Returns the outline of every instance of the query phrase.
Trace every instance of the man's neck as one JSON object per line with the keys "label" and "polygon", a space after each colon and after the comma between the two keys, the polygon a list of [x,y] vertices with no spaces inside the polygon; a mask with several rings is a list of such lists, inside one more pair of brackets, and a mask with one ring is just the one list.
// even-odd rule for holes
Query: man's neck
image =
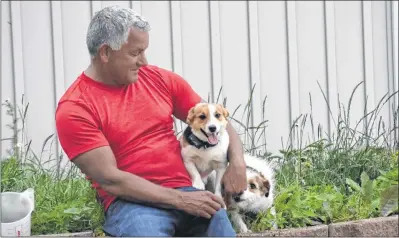
{"label": "man's neck", "polygon": [[107,72],[105,72],[98,67],[92,62],[84,72],[86,75],[87,76],[96,81],[107,85],[110,86],[114,86],[118,87],[122,85],[118,85],[115,81],[111,80],[112,77],[108,77],[107,74],[108,76]]}

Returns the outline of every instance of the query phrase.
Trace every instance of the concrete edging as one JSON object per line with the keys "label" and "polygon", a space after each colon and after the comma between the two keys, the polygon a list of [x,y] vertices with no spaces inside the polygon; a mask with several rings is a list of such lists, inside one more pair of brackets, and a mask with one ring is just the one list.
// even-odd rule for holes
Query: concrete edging
{"label": "concrete edging", "polygon": [[[308,227],[272,230],[268,230],[260,233],[243,233],[236,235],[239,237],[367,237],[365,236],[374,237],[399,237],[399,215],[394,216],[373,218],[353,221],[335,223],[328,225],[320,225]],[[90,231],[86,231],[86,232],[70,233],[47,235],[39,235],[42,236],[55,236],[78,237],[93,237],[94,233]]]}
{"label": "concrete edging", "polygon": [[320,225],[311,227],[271,230],[258,233],[249,233],[237,234],[241,237],[365,237],[369,236],[374,237],[399,237],[399,218],[397,214],[396,216],[374,218],[343,222],[335,223],[328,225]]}

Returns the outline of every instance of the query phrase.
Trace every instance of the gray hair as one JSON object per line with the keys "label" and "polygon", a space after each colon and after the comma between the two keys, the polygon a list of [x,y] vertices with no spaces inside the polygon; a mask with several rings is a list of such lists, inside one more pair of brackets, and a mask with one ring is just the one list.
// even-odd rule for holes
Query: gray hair
{"label": "gray hair", "polygon": [[89,25],[86,40],[86,42],[90,56],[94,58],[97,54],[98,48],[103,44],[107,44],[114,50],[119,50],[124,43],[126,43],[128,38],[130,29],[134,27],[142,31],[146,32],[150,31],[150,24],[138,14],[131,9],[118,6],[109,6],[111,7],[106,7],[97,12],[92,19]]}

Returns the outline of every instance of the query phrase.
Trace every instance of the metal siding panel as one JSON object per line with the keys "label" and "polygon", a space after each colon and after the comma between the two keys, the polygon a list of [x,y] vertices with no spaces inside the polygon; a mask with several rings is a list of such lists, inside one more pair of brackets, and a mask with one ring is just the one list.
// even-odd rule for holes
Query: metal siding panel
{"label": "metal siding panel", "polygon": [[[389,48],[393,50],[390,52],[391,62],[392,67],[390,67],[392,74],[391,72],[392,77],[391,78],[393,82],[391,83],[394,93],[399,91],[398,63],[399,65],[398,52],[399,51],[398,44],[398,13],[398,1],[389,2],[389,8],[390,12],[386,14],[389,15],[389,20],[388,18],[390,28],[387,30],[390,30],[390,35],[387,34],[388,39],[391,43]],[[396,124],[394,125],[397,127],[393,134],[396,146],[399,150],[399,95],[395,95],[394,104],[392,108],[397,111],[391,112],[392,114],[391,116]],[[397,116],[394,118],[392,117]]]}
{"label": "metal siding panel", "polygon": [[282,1],[259,1],[258,4],[259,17],[259,48],[260,64],[261,86],[261,92],[262,98],[267,96],[265,106],[265,119],[268,120],[266,131],[267,150],[275,152],[285,147],[288,139],[290,122],[289,107],[289,96],[288,67],[286,18],[285,3]]}
{"label": "metal siding panel", "polygon": [[[394,57],[394,61],[393,59],[394,65],[394,87],[395,91],[399,91],[399,85],[398,87],[399,82],[399,78],[398,73],[399,75],[398,69],[399,65],[398,52],[399,51],[398,44],[399,39],[398,38],[398,30],[399,32],[398,25],[398,14],[399,14],[398,10],[399,6],[398,5],[398,1],[393,1],[391,2],[392,6],[392,14],[393,20],[392,18],[393,28],[392,30],[393,34],[393,40],[394,48],[393,46]],[[396,101],[396,107],[398,107],[398,101]]]}
{"label": "metal siding panel", "polygon": [[[54,100],[54,91],[53,78],[54,74],[52,45],[51,34],[47,29],[51,29],[51,15],[50,2],[21,2],[21,22],[23,35],[23,39],[30,39],[28,40],[23,40],[24,64],[24,77],[26,88],[26,100],[29,104],[27,123],[28,132],[27,137],[32,140],[31,148],[40,156],[43,161],[52,159],[51,163],[46,164],[47,168],[56,165],[56,158],[52,158],[55,148],[54,144],[47,144],[42,154],[42,147],[43,143],[48,136],[54,133],[55,124],[54,117],[55,109]],[[46,29],[38,34],[37,30],[39,25],[41,29]],[[46,47],[37,47],[39,46],[48,46]],[[40,126],[37,125],[40,121]]]}
{"label": "metal siding panel", "polygon": [[170,1],[170,13],[171,19],[172,41],[172,53],[173,71],[179,75],[183,76],[183,61],[182,57],[183,57],[182,47],[181,22],[181,18],[180,1]]}
{"label": "metal siding panel", "polygon": [[300,105],[301,113],[307,114],[302,120],[306,120],[303,130],[303,137],[300,142],[307,144],[318,139],[318,126],[320,126],[320,136],[324,136],[329,131],[328,124],[328,102],[324,99],[322,91],[328,94],[326,72],[326,54],[324,14],[324,6],[323,2],[307,2],[297,2],[296,6],[297,26],[298,67],[298,77]]}
{"label": "metal siding panel", "polygon": [[[301,108],[299,94],[300,87],[299,83],[298,72],[298,60],[297,29],[297,25],[296,6],[297,2],[293,1],[286,1],[287,33],[288,62],[289,84],[290,111],[290,127],[294,127],[293,123],[301,114]],[[294,143],[296,133],[293,133],[291,143]],[[293,147],[296,147],[295,144],[292,144]]]}
{"label": "metal siding panel", "polygon": [[221,43],[220,20],[219,1],[209,1],[209,6],[211,39],[211,59],[212,67],[211,65],[212,71],[212,101],[217,102],[223,102],[223,98],[225,97],[224,91],[222,89],[223,82],[222,81],[223,77],[222,66]]}
{"label": "metal siding panel", "polygon": [[139,14],[141,14],[141,1],[130,1],[131,5],[130,6],[133,10]]}
{"label": "metal siding panel", "polygon": [[332,137],[338,122],[337,120],[339,109],[337,76],[336,47],[336,38],[335,15],[335,9],[334,2],[328,1],[324,1],[325,21],[325,28],[326,54],[327,76],[327,82],[328,89],[325,94],[326,97],[328,97],[329,121],[329,136]]}
{"label": "metal siding panel", "polygon": [[[63,45],[62,22],[62,15],[61,2],[57,1],[50,1],[51,6],[50,11],[51,9],[52,33],[53,59],[54,75],[53,79],[54,91],[54,112],[58,102],[65,90],[64,83],[64,66]],[[55,153],[58,163],[60,163],[59,158],[62,149],[57,137],[55,133],[55,142],[56,140],[55,147],[56,151]],[[55,126],[54,128],[55,132],[56,130]]]}
{"label": "metal siding panel", "polygon": [[[249,98],[250,85],[249,60],[248,21],[248,14],[246,2],[229,2],[219,1],[220,19],[221,50],[222,62],[222,77],[224,95],[227,99],[226,104],[231,116],[240,121],[242,121],[245,127],[252,126],[251,119],[247,122],[247,114],[248,110],[244,111],[247,102]],[[245,128],[241,126],[231,119],[230,122],[240,133],[245,133]],[[248,143],[248,140],[242,137],[244,145]],[[238,109],[234,115],[234,111],[238,108]]]}
{"label": "metal siding panel", "polygon": [[[258,2],[254,1],[248,1],[248,18],[249,37],[250,69],[251,91],[253,88],[251,111],[252,109],[252,122],[253,126],[261,128],[268,124],[261,123],[265,120],[262,108],[263,100],[261,92],[262,87],[260,73],[260,60],[259,43],[258,6]],[[253,146],[259,147],[258,150],[263,151],[267,150],[266,143],[266,135],[260,130],[254,128],[252,131],[252,137],[255,138],[256,142]]]}
{"label": "metal siding panel", "polygon": [[[347,112],[348,110],[349,100],[356,85],[364,81],[363,50],[362,21],[361,2],[350,1],[342,2],[334,1],[335,9],[336,43],[337,74],[339,98],[341,105],[341,113],[343,105]],[[350,125],[353,129],[359,120],[364,116],[365,99],[364,84],[363,82],[357,89],[353,97],[350,107],[349,120],[350,118]],[[362,130],[364,124],[360,123],[356,129]]]}
{"label": "metal siding panel", "polygon": [[[390,81],[388,69],[388,47],[386,38],[387,34],[386,9],[387,2],[381,1],[379,2],[372,2],[371,10],[372,12],[372,17],[371,21],[372,27],[372,37],[373,41],[372,44],[373,55],[371,59],[373,61],[374,71],[374,89],[370,89],[374,94],[375,104],[373,109],[378,106],[378,104],[381,98],[388,93],[391,94],[393,90],[390,86]],[[390,128],[393,124],[391,121],[392,117],[390,116],[391,112],[391,105],[394,101],[393,98],[390,102],[381,107],[381,111],[378,113],[377,120],[374,126],[375,129],[374,133],[379,133],[378,128],[379,117],[382,116],[382,121],[385,125],[386,129]],[[382,140],[385,138],[381,137],[380,139]]]}
{"label": "metal siding panel", "polygon": [[91,17],[93,17],[97,11],[101,10],[102,8],[102,1],[90,1],[91,5]]}
{"label": "metal siding panel", "polygon": [[184,79],[188,81],[193,88],[203,99],[208,100],[208,95],[212,96],[212,89],[211,54],[209,14],[208,7],[209,2],[199,1],[188,2],[183,0],[181,3],[181,23],[182,51],[183,75]]}
{"label": "metal siding panel", "polygon": [[172,55],[172,35],[170,9],[170,5],[168,1],[141,1],[141,9],[143,17],[147,19],[151,25],[150,40],[149,47],[147,50],[147,56],[149,64],[159,65],[158,66],[169,70],[173,70]]}
{"label": "metal siding panel", "polygon": [[[10,6],[11,22],[12,45],[13,61],[14,90],[14,105],[23,109],[21,103],[22,98],[24,98],[25,103],[27,98],[26,87],[24,77],[25,73],[24,62],[25,62],[23,44],[23,38],[22,19],[21,6],[22,2],[12,1]],[[23,147],[27,142],[22,139],[23,135],[20,131],[18,134],[18,143],[21,143]],[[19,120],[16,126],[18,129],[22,129],[22,120]],[[28,133],[29,128],[26,126],[24,132]],[[28,119],[29,115],[25,118]]]}
{"label": "metal siding panel", "polygon": [[64,53],[63,51],[64,63],[64,88],[67,89],[73,82],[81,72],[83,72],[90,63],[90,58],[86,43],[86,37],[87,31],[91,18],[91,7],[90,2],[70,1],[61,1],[62,19],[62,25],[63,45]]}
{"label": "metal siding panel", "polygon": [[[173,71],[177,74],[183,77],[183,57],[181,37],[182,37],[181,32],[181,20],[180,1],[170,1],[170,13],[171,19],[170,19],[172,39],[172,63]],[[176,132],[180,132],[184,129],[184,125],[178,119],[174,118],[174,127]]]}
{"label": "metal siding panel", "polygon": [[113,6],[117,5],[123,7],[130,8],[130,2],[128,1],[101,1],[101,9],[109,6]]}
{"label": "metal siding panel", "polygon": [[[10,101],[10,102],[15,105],[14,90],[13,57],[12,46],[13,43],[11,35],[12,37],[11,6],[11,1],[2,1],[1,4],[1,18],[2,16],[1,27],[2,31],[1,38],[2,60],[1,58],[1,97],[2,103],[6,100]],[[11,116],[7,115],[7,110],[5,106],[2,106],[1,113],[1,119],[0,117],[1,125],[0,134],[2,139],[12,138],[15,132],[6,125],[12,125],[13,121]],[[7,155],[7,151],[12,147],[12,140],[2,140],[1,143],[0,156],[0,160]]]}
{"label": "metal siding panel", "polygon": [[374,87],[375,89],[374,80],[374,64],[373,60],[374,56],[373,47],[373,42],[372,7],[372,1],[361,1],[362,8],[363,26],[363,50],[364,68],[365,84],[366,100],[367,112],[369,112],[375,108],[375,103]]}

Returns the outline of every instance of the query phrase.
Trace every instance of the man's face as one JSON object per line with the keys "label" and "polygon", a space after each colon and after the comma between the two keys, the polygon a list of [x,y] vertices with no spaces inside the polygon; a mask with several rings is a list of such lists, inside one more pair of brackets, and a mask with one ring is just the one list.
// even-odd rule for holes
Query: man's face
{"label": "man's face", "polygon": [[149,36],[148,32],[143,32],[137,29],[133,29],[129,32],[128,41],[122,45],[121,49],[113,51],[109,46],[104,51],[107,53],[102,54],[101,58],[104,64],[105,70],[115,83],[119,85],[126,85],[134,83],[138,80],[138,71],[141,66],[147,65],[147,60],[145,55],[145,51],[149,44]]}

